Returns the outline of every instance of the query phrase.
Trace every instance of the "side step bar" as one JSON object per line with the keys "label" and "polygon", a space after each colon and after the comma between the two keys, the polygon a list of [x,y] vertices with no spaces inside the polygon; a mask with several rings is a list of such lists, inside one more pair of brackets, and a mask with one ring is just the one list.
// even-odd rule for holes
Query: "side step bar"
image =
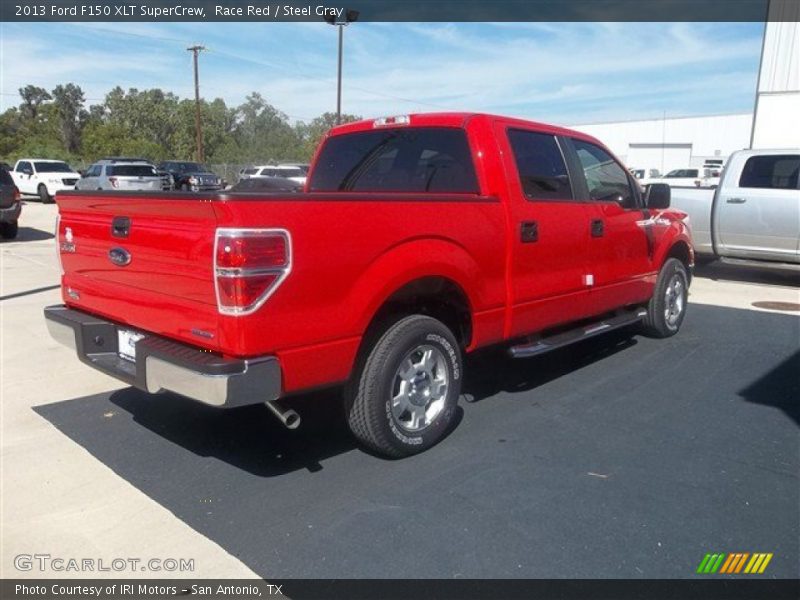
{"label": "side step bar", "polygon": [[634,324],[642,320],[648,312],[644,309],[639,309],[632,311],[626,311],[593,323],[587,324],[564,332],[530,341],[512,347],[508,350],[512,358],[525,358],[538,355],[566,346],[575,342],[630,325]]}

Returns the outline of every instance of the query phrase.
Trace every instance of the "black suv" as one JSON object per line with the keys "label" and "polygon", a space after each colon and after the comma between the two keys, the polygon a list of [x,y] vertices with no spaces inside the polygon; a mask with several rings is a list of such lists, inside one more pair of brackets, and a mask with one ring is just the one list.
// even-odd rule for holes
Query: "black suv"
{"label": "black suv", "polygon": [[21,211],[20,194],[8,170],[4,167],[0,167],[0,237],[7,239],[12,239],[17,236],[18,228],[18,221]]}
{"label": "black suv", "polygon": [[173,189],[177,190],[198,192],[201,191],[220,191],[224,186],[222,179],[211,171],[208,167],[200,163],[195,162],[173,161],[166,161],[159,164],[156,168],[161,172],[167,173],[172,179]]}

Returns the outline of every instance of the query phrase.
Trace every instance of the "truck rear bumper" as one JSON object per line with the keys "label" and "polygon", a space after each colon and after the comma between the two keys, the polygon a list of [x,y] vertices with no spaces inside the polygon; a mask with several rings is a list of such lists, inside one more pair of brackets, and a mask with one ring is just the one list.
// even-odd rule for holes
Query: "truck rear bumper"
{"label": "truck rear bumper", "polygon": [[118,330],[130,330],[124,325],[105,320],[85,312],[60,305],[54,305],[44,309],[47,326],[53,338],[76,351],[81,361],[128,384],[150,393],[169,391],[217,407],[234,407],[267,402],[279,398],[282,387],[281,369],[277,358],[269,356],[252,359],[229,359],[145,332],[144,337],[135,343],[135,361],[122,357],[118,351]]}

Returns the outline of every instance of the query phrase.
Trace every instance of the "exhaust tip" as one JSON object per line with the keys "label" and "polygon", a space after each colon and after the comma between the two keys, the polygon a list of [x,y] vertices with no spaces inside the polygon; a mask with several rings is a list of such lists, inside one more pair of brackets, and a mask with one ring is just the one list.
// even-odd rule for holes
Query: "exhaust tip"
{"label": "exhaust tip", "polygon": [[276,399],[265,403],[272,413],[282,422],[285,427],[292,430],[296,429],[300,426],[301,420],[300,416],[296,411],[283,407]]}

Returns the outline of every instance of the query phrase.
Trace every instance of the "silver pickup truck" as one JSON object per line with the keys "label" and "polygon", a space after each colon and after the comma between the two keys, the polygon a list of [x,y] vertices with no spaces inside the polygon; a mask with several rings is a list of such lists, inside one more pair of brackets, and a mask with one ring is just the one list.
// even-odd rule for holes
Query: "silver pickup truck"
{"label": "silver pickup truck", "polygon": [[719,186],[715,189],[706,188],[676,187],[671,190],[671,206],[689,214],[697,258],[713,259],[717,258],[752,261],[766,261],[800,266],[800,190],[798,179],[800,167],[800,149],[785,150],[742,150],[732,154],[722,174]]}

